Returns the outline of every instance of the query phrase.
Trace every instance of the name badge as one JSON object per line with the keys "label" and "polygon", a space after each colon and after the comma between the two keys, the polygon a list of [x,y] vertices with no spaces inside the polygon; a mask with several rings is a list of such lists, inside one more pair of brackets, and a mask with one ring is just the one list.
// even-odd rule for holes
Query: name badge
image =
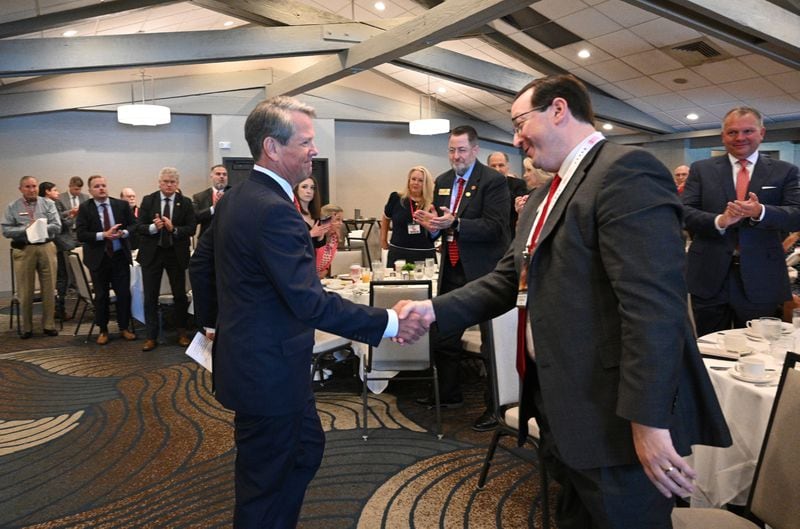
{"label": "name badge", "polygon": [[415,223],[411,223],[407,225],[409,235],[413,235],[420,234],[421,232],[421,226]]}
{"label": "name badge", "polygon": [[445,238],[447,242],[453,242],[454,240],[454,236],[452,233],[448,233]]}
{"label": "name badge", "polygon": [[438,194],[441,196],[449,196],[451,192],[451,189],[447,188],[440,188]]}

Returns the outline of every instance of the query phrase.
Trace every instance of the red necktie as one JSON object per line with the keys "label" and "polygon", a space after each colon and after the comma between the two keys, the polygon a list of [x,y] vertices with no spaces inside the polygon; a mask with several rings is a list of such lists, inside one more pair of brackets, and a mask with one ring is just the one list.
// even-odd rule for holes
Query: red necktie
{"label": "red necktie", "polygon": [[738,200],[746,200],[750,177],[747,169],[748,161],[746,158],[738,161],[740,168],[736,177],[736,194]]}
{"label": "red necktie", "polygon": [[[526,368],[526,359],[527,355],[526,348],[527,310],[525,307],[520,307],[518,316],[517,343],[517,351],[516,366],[520,379],[524,379]],[[560,175],[556,174],[552,180],[548,194],[528,245],[528,250],[529,258],[532,262],[532,255],[538,242],[538,238],[547,216],[552,199],[561,181]],[[527,290],[527,268],[520,271],[520,291]]]}
{"label": "red necktie", "polygon": [[293,202],[297,211],[302,213],[301,205],[300,204],[296,196],[293,196]]}
{"label": "red necktie", "polygon": [[[101,204],[103,211],[103,225],[104,231],[108,231],[111,227],[111,223],[110,218],[108,211],[108,204],[106,203]],[[105,239],[105,252],[109,257],[113,256],[113,243],[111,239]]]}
{"label": "red necktie", "polygon": [[[453,239],[448,245],[448,255],[450,263],[453,267],[458,263],[460,256],[455,236],[455,232],[452,233]],[[453,212],[454,216],[457,213],[466,180],[459,176],[456,198],[454,203]]]}

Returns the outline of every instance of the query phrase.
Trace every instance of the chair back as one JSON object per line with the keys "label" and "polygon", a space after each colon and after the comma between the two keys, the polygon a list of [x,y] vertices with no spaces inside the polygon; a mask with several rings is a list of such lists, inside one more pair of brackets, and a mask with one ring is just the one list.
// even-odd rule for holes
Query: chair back
{"label": "chair back", "polygon": [[330,273],[333,278],[341,274],[349,274],[351,265],[354,264],[362,265],[363,253],[361,249],[356,250],[341,250],[337,251],[331,263]]}
{"label": "chair back", "polygon": [[487,338],[491,348],[489,352],[492,363],[492,369],[495,377],[494,392],[496,411],[498,416],[502,416],[501,409],[518,404],[520,399],[520,384],[519,375],[516,369],[518,319],[519,309],[515,307],[507,312],[491,320]]}
{"label": "chair back", "polygon": [[93,303],[93,295],[81,258],[78,253],[70,250],[67,255],[69,266],[72,273],[79,296],[89,304]]}
{"label": "chair back", "polygon": [[[397,344],[390,340],[384,340],[376,347],[371,347],[365,366],[367,373],[373,370],[388,371],[419,370],[428,369],[431,365],[430,342],[430,334],[428,333],[414,344],[406,345]],[[409,300],[416,301],[430,299],[432,295],[432,280],[410,280],[408,281],[374,281],[370,283],[370,305],[374,307],[391,308],[400,300]]]}
{"label": "chair back", "polygon": [[755,473],[748,503],[749,511],[774,529],[789,529],[795,527],[800,519],[800,437],[800,372],[796,368],[800,355],[789,351],[786,358]]}

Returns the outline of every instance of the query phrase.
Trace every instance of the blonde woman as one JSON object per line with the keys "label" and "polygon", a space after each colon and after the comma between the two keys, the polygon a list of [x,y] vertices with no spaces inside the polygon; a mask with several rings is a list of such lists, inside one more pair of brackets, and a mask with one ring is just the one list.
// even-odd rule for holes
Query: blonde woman
{"label": "blonde woman", "polygon": [[[388,250],[387,266],[392,268],[396,259],[403,259],[409,262],[419,261],[434,257],[434,251],[433,244],[425,228],[413,220],[414,211],[427,209],[433,202],[433,192],[434,186],[432,174],[423,166],[415,166],[409,170],[405,188],[399,192],[392,192],[385,207],[381,227],[381,247]],[[392,236],[390,242],[388,235],[391,223],[392,229]]]}
{"label": "blonde woman", "polygon": [[316,267],[317,273],[320,279],[327,277],[329,275],[331,264],[341,241],[344,237],[343,230],[343,211],[341,207],[331,204],[327,204],[321,208],[320,214],[322,219],[330,219],[323,221],[330,226],[324,238],[324,242],[320,247],[316,249]]}
{"label": "blonde woman", "polygon": [[540,169],[535,168],[531,157],[527,157],[523,159],[524,177],[528,190],[529,194],[515,198],[515,211],[519,214],[526,202],[531,191],[543,185],[548,185],[553,175]]}

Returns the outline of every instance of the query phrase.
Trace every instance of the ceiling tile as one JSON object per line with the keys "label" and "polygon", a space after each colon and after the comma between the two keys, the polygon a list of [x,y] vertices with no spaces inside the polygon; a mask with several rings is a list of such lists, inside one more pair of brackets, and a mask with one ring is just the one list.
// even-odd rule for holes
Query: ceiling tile
{"label": "ceiling tile", "polygon": [[[557,53],[569,61],[574,61],[575,65],[584,66],[591,64],[611,60],[613,57],[603,50],[592,44],[586,41],[582,41],[568,45],[560,47],[554,50]],[[585,49],[592,53],[589,58],[582,58],[578,57],[578,52]]]}
{"label": "ceiling tile", "polygon": [[707,86],[709,87],[685,90],[679,90],[678,93],[684,97],[702,107],[705,107],[716,104],[731,103],[737,101],[737,97],[729,93],[720,87],[716,86]]}
{"label": "ceiling tile", "polygon": [[534,27],[526,29],[522,32],[551,48],[556,48],[576,42],[580,41],[581,37],[558,23],[551,21],[544,24]]}
{"label": "ceiling tile", "polygon": [[792,69],[786,66],[761,55],[751,54],[739,56],[739,60],[744,63],[758,73],[762,75],[770,75],[792,71]]}
{"label": "ceiling tile", "polygon": [[735,58],[724,60],[699,65],[698,66],[690,68],[716,84],[720,84],[730,82],[757,77],[760,75]]}
{"label": "ceiling tile", "polygon": [[708,86],[712,84],[709,80],[689,69],[685,68],[651,75],[651,77],[662,84],[670,90],[684,90]]}
{"label": "ceiling tile", "polygon": [[757,109],[765,115],[795,114],[800,113],[800,100],[787,94],[776,97],[749,99],[745,100],[745,104]]}
{"label": "ceiling tile", "polygon": [[609,82],[614,82],[623,80],[636,78],[642,75],[636,70],[618,59],[614,59],[609,61],[585,66],[586,69]]}
{"label": "ceiling tile", "polygon": [[558,53],[551,51],[547,51],[539,54],[539,55],[546,60],[555,64],[566,70],[571,70],[579,67],[577,64],[567,59]]}
{"label": "ceiling tile", "polygon": [[645,40],[651,43],[654,47],[658,48],[683,42],[692,39],[700,37],[702,35],[689,27],[683,26],[669,20],[659,17],[659,18],[628,28]]}
{"label": "ceiling tile", "polygon": [[709,36],[706,37],[717,47],[727,52],[733,56],[738,56],[745,55],[749,53],[744,49],[729,43],[726,41]]}
{"label": "ceiling tile", "polygon": [[549,47],[541,43],[537,40],[522,32],[517,32],[519,33],[510,34],[509,38],[522,45],[529,49],[533,53],[540,54],[550,49]]}
{"label": "ceiling tile", "polygon": [[617,57],[629,55],[654,49],[650,44],[626,29],[591,39],[590,42]]}
{"label": "ceiling tile", "polygon": [[697,106],[692,102],[678,94],[668,93],[659,95],[642,97],[641,100],[651,104],[661,110],[691,109]]}
{"label": "ceiling tile", "polygon": [[637,97],[642,97],[664,93],[668,90],[664,86],[648,77],[639,77],[639,78],[624,80],[616,82],[617,85],[626,91]]}
{"label": "ceiling tile", "polygon": [[612,96],[617,98],[621,100],[626,100],[634,98],[631,94],[620,88],[612,83],[607,84],[601,84],[597,85],[598,89],[602,90]]}
{"label": "ceiling tile", "polygon": [[689,120],[686,118],[687,110],[668,110],[663,113],[680,122],[693,127],[705,127],[717,125],[720,122],[717,116],[707,112],[703,112],[702,110],[694,111],[698,116],[698,120]]}
{"label": "ceiling tile", "polygon": [[665,53],[659,50],[652,50],[623,57],[620,59],[645,74],[650,75],[682,68],[680,63]]}
{"label": "ceiling tile", "polygon": [[595,9],[590,7],[557,20],[558,24],[585,39],[589,39],[616,31],[622,29],[621,26]]}
{"label": "ceiling tile", "polygon": [[784,94],[784,91],[774,84],[762,78],[754,78],[720,85],[723,89],[741,99],[751,99],[765,97],[771,97]]}
{"label": "ceiling tile", "polygon": [[800,71],[792,71],[766,77],[769,81],[782,88],[785,92],[793,94],[800,92]]}
{"label": "ceiling tile", "polygon": [[551,19],[556,19],[587,8],[587,4],[580,0],[540,0],[531,5],[531,8]]}
{"label": "ceiling tile", "polygon": [[629,27],[635,25],[657,18],[659,16],[629,4],[620,0],[611,0],[607,1],[603,0],[602,3],[599,3],[594,7],[610,18],[625,27]]}
{"label": "ceiling tile", "polygon": [[640,110],[649,114],[653,114],[661,111],[653,105],[642,100],[637,98],[632,98],[626,102]]}
{"label": "ceiling tile", "polygon": [[585,83],[590,84],[595,86],[608,83],[605,79],[589,71],[584,68],[577,68],[569,72],[578,78]]}

